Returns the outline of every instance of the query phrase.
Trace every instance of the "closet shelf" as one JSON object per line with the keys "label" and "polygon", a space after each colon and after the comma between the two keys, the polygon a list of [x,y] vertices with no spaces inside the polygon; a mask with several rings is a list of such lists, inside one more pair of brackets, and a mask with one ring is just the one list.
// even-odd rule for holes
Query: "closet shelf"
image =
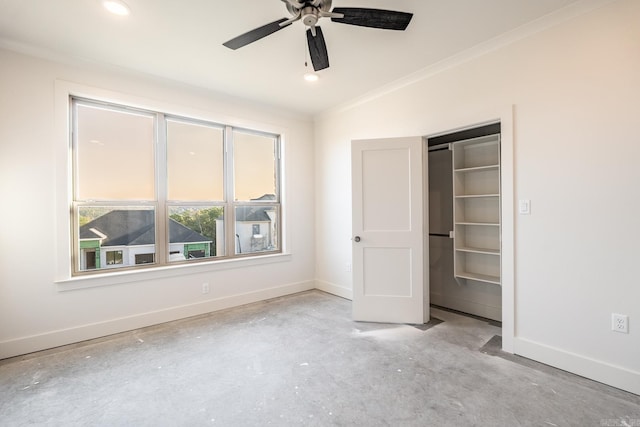
{"label": "closet shelf", "polygon": [[469,167],[454,169],[454,172],[459,173],[477,172],[482,171],[498,170],[499,169],[499,165],[495,164],[490,164],[492,165],[488,165],[473,167]]}
{"label": "closet shelf", "polygon": [[494,194],[474,194],[456,195],[455,198],[458,199],[463,199],[480,198],[484,198],[499,197],[499,194],[492,193]]}
{"label": "closet shelf", "polygon": [[454,238],[454,276],[458,278],[500,285],[501,253],[499,249],[490,249],[500,247],[500,135],[488,135],[488,136],[455,142],[453,146]]}
{"label": "closet shelf", "polygon": [[481,248],[471,247],[456,247],[455,249],[456,251],[465,252],[477,253],[491,255],[500,255],[500,250],[496,249]]}
{"label": "closet shelf", "polygon": [[456,277],[466,279],[489,283],[500,285],[500,277],[496,276],[486,275],[476,273],[462,272],[456,273]]}

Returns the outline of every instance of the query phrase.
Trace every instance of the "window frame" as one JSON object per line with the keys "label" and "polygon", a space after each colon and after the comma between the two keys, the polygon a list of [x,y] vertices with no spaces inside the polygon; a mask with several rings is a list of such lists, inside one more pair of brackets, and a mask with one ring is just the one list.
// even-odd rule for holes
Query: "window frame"
{"label": "window frame", "polygon": [[[68,153],[71,172],[69,187],[71,200],[69,213],[70,233],[70,279],[107,274],[137,272],[144,270],[160,269],[199,264],[215,264],[249,258],[262,258],[286,254],[283,229],[284,220],[282,199],[283,139],[282,132],[259,131],[242,126],[229,125],[206,119],[202,119],[185,114],[162,111],[158,108],[141,108],[122,101],[103,100],[92,96],[76,95],[70,92],[67,96],[69,116]],[[76,109],[77,104],[103,107],[117,111],[138,113],[154,116],[154,174],[155,200],[77,200],[77,160],[76,145],[78,123]],[[127,207],[138,208],[153,208],[155,215],[155,259],[153,263],[137,264],[122,266],[104,266],[94,269],[81,269],[78,213],[81,206]],[[205,200],[191,201],[168,200],[167,123],[170,119],[181,123],[216,127],[223,130],[224,169],[223,173],[224,201]],[[175,206],[204,207],[223,207],[225,242],[225,254],[221,255],[175,261],[170,260],[171,244],[169,236],[169,209]],[[239,131],[274,138],[275,200],[237,201],[233,199],[234,190],[233,151],[233,131]],[[240,205],[274,206],[278,213],[275,223],[277,230],[277,248],[256,252],[236,254],[234,240],[227,237],[235,234],[235,208]]]}

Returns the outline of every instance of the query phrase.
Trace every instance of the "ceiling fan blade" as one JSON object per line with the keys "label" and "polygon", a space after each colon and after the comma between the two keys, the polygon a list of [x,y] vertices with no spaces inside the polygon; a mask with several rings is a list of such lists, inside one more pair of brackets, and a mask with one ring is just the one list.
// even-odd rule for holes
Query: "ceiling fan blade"
{"label": "ceiling fan blade", "polygon": [[318,71],[329,67],[329,61],[327,49],[324,37],[320,27],[316,25],[315,30],[316,34],[314,36],[310,28],[306,31],[309,50],[310,57],[315,71]]}
{"label": "ceiling fan blade", "polygon": [[288,18],[283,18],[278,20],[254,29],[223,43],[224,46],[234,50],[247,45],[274,33],[290,25],[290,23],[283,26],[279,25],[282,23],[289,20]]}
{"label": "ceiling fan blade", "polygon": [[332,13],[339,13],[345,16],[342,18],[331,18],[333,22],[373,28],[395,30],[405,30],[411,21],[413,14],[404,12],[365,8],[353,8],[347,7],[341,8],[337,7],[332,10]]}

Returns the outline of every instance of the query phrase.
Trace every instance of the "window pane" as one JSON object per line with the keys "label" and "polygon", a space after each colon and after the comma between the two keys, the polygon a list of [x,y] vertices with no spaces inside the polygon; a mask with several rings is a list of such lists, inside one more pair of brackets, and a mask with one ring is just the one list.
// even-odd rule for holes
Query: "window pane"
{"label": "window pane", "polygon": [[155,211],[153,207],[145,208],[90,206],[81,206],[76,210],[79,221],[77,262],[79,271],[119,268],[139,264],[155,262]]}
{"label": "window pane", "polygon": [[278,250],[278,210],[277,206],[253,205],[255,206],[238,206],[234,209],[236,218],[235,227],[236,238],[235,245],[236,254],[242,254]]}
{"label": "window pane", "polygon": [[153,200],[155,196],[154,173],[154,120],[152,116],[81,104],[77,104],[77,132],[75,144],[76,156],[76,200]]}
{"label": "window pane", "polygon": [[270,200],[274,200],[276,192],[276,173],[275,160],[276,138],[268,136],[251,134],[233,131],[234,147],[234,165],[235,199],[244,201],[257,200],[266,197]]}
{"label": "window pane", "polygon": [[122,250],[118,250],[116,251],[107,251],[106,253],[106,257],[107,265],[122,264],[123,262],[123,252]]}
{"label": "window pane", "polygon": [[220,206],[197,207],[179,206],[171,206],[169,210],[169,261],[181,261],[191,259],[215,257],[224,255],[224,220],[223,216],[224,208]]}
{"label": "window pane", "polygon": [[168,199],[173,200],[181,200],[200,201],[211,200],[220,201],[224,200],[223,185],[224,164],[223,137],[223,129],[189,123],[167,120],[167,157],[168,179]]}

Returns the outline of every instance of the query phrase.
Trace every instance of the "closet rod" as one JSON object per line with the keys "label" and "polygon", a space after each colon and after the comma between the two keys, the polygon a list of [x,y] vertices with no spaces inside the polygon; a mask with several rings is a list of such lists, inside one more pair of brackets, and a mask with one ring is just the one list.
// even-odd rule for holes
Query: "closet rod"
{"label": "closet rod", "polygon": [[438,237],[445,237],[449,238],[452,237],[448,234],[436,233],[429,233],[429,236]]}

